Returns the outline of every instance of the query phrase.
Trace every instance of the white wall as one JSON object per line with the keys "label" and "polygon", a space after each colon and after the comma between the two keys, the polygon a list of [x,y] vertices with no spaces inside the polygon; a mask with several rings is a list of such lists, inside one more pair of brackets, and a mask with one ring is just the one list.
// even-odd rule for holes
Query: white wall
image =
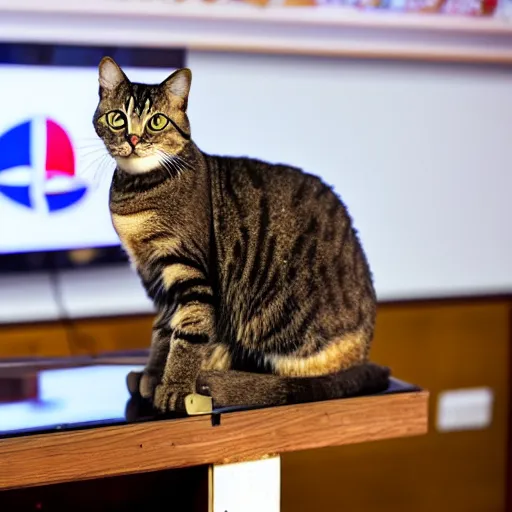
{"label": "white wall", "polygon": [[512,291],[512,68],[471,67],[296,57],[193,53],[187,59],[194,74],[189,108],[194,139],[206,151],[233,154],[245,154],[294,164],[321,176],[336,189],[348,205],[367,251],[375,276],[378,295],[385,299]]}
{"label": "white wall", "polygon": [[[352,213],[374,271],[378,295],[382,300],[391,299],[497,293],[512,290],[512,181],[512,155],[509,141],[512,137],[512,68],[471,67],[293,57],[191,52],[188,61],[194,75],[189,109],[194,140],[207,152],[248,155],[297,165],[321,176],[340,193]],[[63,276],[63,298],[70,316],[84,316],[151,311],[151,306],[132,272],[128,268]],[[20,281],[11,279],[0,281],[0,322],[53,318],[59,313],[48,307],[49,292],[34,290],[23,297],[32,304],[25,308],[18,288],[18,300],[11,300]],[[43,278],[37,286],[47,287]]]}

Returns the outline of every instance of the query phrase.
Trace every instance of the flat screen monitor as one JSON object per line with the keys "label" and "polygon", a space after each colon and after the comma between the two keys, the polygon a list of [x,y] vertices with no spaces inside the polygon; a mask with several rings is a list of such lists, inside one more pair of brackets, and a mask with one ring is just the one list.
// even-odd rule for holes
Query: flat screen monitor
{"label": "flat screen monitor", "polygon": [[92,117],[98,101],[98,63],[104,55],[112,56],[126,71],[132,80],[158,84],[175,69],[184,66],[184,50],[95,47],[6,43],[0,45],[0,84],[3,101],[0,123],[0,271],[25,270],[70,265],[91,253],[93,261],[118,261],[125,258],[108,213],[108,194],[114,164],[94,131]]}

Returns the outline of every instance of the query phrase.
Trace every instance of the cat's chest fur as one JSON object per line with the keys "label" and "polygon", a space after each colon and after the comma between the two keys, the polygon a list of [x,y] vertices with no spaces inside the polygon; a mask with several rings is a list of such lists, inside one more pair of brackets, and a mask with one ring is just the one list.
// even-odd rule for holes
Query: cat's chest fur
{"label": "cat's chest fur", "polygon": [[112,224],[133,266],[143,277],[154,273],[155,267],[162,267],[163,260],[174,257],[182,246],[193,240],[207,248],[205,233],[209,224],[205,211],[205,201],[196,194],[205,187],[197,187],[197,182],[189,178],[180,180],[170,180],[159,182],[143,189],[140,184],[136,189],[128,179],[114,181],[110,196],[110,209]]}
{"label": "cat's chest fur", "polygon": [[149,266],[152,258],[158,257],[158,249],[163,235],[169,235],[162,224],[167,212],[162,211],[164,203],[161,197],[159,182],[154,186],[145,186],[144,177],[133,177],[122,175],[115,177],[111,186],[109,206],[112,224],[118,236],[123,247],[127,253],[131,263],[137,270],[141,270]]}
{"label": "cat's chest fur", "polygon": [[148,264],[149,252],[143,243],[146,238],[151,237],[152,230],[158,217],[157,212],[150,210],[144,210],[134,213],[117,213],[111,210],[111,217],[113,226],[120,240],[123,247],[126,251],[132,264],[137,267],[141,267]]}

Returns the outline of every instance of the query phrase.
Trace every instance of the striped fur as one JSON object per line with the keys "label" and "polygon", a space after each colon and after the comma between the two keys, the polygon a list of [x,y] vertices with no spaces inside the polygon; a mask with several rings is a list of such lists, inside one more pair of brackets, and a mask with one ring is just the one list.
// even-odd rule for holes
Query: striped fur
{"label": "striped fur", "polygon": [[[145,372],[130,382],[131,390],[151,399],[159,411],[182,410],[184,396],[195,391],[212,393],[216,405],[286,403],[357,394],[363,390],[379,390],[387,384],[388,370],[367,362],[375,323],[376,300],[369,266],[346,207],[332,189],[315,176],[286,165],[271,164],[256,159],[214,156],[203,153],[189,137],[190,129],[186,113],[191,72],[179,70],[161,85],[132,84],[112,60],[104,60],[100,66],[100,100],[94,119],[97,132],[118,164],[111,186],[110,205],[113,225],[157,310],[150,356]],[[102,121],[109,110],[121,110],[127,103],[140,135],[141,153],[135,145],[129,154],[124,150],[129,133],[111,131]],[[151,133],[146,126],[154,112],[162,112],[172,121],[160,134]],[[145,173],[126,159],[137,161],[147,158],[160,158],[159,163]]]}

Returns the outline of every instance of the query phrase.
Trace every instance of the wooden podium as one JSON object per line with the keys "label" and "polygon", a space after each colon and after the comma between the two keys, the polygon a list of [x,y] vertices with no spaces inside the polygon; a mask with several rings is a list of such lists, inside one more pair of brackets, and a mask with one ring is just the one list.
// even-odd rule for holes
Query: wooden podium
{"label": "wooden podium", "polygon": [[[280,455],[287,452],[425,434],[427,430],[428,392],[393,378],[388,390],[377,395],[312,403],[251,410],[222,410],[210,415],[129,423],[118,418],[81,425],[62,425],[50,429],[9,433],[0,438],[0,512],[95,510],[136,511],[275,512],[280,510]],[[92,400],[102,400],[101,386],[97,394]],[[113,364],[108,358],[93,364]]]}

